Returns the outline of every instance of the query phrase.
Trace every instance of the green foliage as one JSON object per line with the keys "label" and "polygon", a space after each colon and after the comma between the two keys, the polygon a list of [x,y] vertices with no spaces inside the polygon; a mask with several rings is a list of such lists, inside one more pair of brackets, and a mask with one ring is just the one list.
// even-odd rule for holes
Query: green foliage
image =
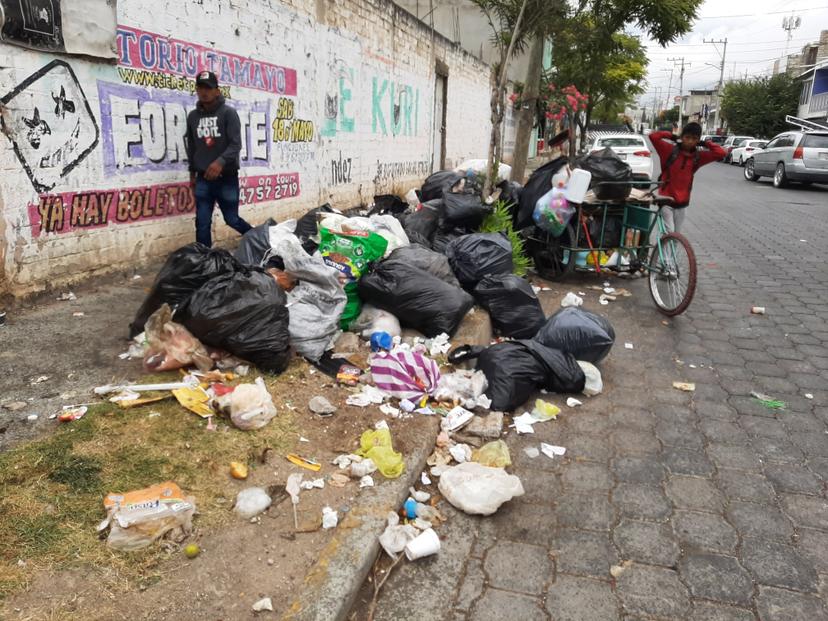
{"label": "green foliage", "polygon": [[494,203],[492,212],[484,220],[478,232],[502,232],[506,234],[512,246],[513,260],[513,271],[516,275],[525,276],[533,266],[533,262],[526,253],[524,242],[518,232],[514,230],[512,214],[507,203],[501,199]]}
{"label": "green foliage", "polygon": [[770,139],[777,134],[788,129],[784,115],[796,113],[797,109],[801,85],[785,73],[769,77],[756,78],[747,81],[727,83],[723,91],[722,98],[722,113],[733,133],[751,135]]}
{"label": "green foliage", "polygon": [[663,111],[661,112],[660,119],[667,123],[679,123],[679,107],[677,106],[669,110]]}

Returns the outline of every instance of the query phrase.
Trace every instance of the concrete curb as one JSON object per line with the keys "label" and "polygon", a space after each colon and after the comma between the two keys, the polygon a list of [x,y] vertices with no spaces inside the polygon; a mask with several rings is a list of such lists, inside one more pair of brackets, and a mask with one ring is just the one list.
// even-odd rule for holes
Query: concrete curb
{"label": "concrete curb", "polygon": [[[346,519],[342,520],[333,537],[321,553],[318,561],[305,577],[302,591],[282,617],[283,621],[344,621],[354,605],[361,587],[373,564],[380,549],[378,538],[386,526],[388,512],[398,510],[409,494],[409,488],[416,485],[435,444],[440,427],[438,417],[432,417],[427,424],[428,431],[422,435],[423,442],[411,453],[405,457],[405,473],[401,478],[379,486],[375,495],[350,511]],[[492,335],[492,327],[488,313],[477,307],[475,313],[466,316],[452,339],[454,344],[489,345]]]}
{"label": "concrete curb", "polygon": [[405,458],[405,474],[400,478],[378,487],[376,494],[367,501],[354,508],[340,524],[334,536],[321,553],[318,561],[305,577],[303,590],[283,616],[282,620],[301,621],[344,621],[351,609],[380,549],[378,538],[386,526],[386,518],[389,511],[397,511],[409,494],[409,488],[417,483],[434,446],[439,429],[439,419],[432,417],[421,445]]}

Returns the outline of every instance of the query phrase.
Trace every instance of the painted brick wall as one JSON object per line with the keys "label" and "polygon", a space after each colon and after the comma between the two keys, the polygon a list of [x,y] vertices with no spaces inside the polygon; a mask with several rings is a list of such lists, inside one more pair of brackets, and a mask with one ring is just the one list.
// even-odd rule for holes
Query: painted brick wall
{"label": "painted brick wall", "polygon": [[[271,217],[281,220],[327,201],[341,208],[369,202],[376,193],[405,192],[433,171],[436,60],[448,66],[446,160],[449,167],[469,157],[485,157],[489,131],[488,88],[490,69],[387,0],[293,0],[283,3],[265,0],[185,0],[160,6],[149,0],[119,0],[118,64],[43,53],[0,44],[0,95],[5,136],[0,136],[0,290],[20,294],[72,282],[92,273],[132,266],[160,257],[194,238],[194,202],[187,185],[188,174],[182,139],[186,114],[194,105],[193,75],[209,62],[243,120],[242,214],[254,224]],[[227,239],[231,233],[221,222],[215,228],[217,240]]]}

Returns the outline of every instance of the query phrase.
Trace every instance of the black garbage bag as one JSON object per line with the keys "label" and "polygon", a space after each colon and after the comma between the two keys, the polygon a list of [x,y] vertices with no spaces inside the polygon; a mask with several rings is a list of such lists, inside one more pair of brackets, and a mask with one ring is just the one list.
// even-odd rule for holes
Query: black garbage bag
{"label": "black garbage bag", "polygon": [[453,227],[449,226],[442,220],[438,229],[434,234],[431,241],[431,246],[434,251],[445,254],[447,246],[456,239],[472,233],[469,229]]}
{"label": "black garbage bag", "polygon": [[358,284],[358,294],[363,301],[394,314],[403,326],[412,328],[421,332],[428,337],[434,337],[444,332],[453,335],[465,315],[474,304],[473,298],[460,288],[451,285],[430,274],[426,271],[405,261],[390,258],[378,263],[373,272],[362,277]]}
{"label": "black garbage bag", "polygon": [[273,254],[270,242],[269,228],[278,224],[270,217],[265,223],[251,229],[243,235],[239,246],[234,254],[235,258],[241,263],[246,266],[284,269],[284,263],[281,258]]}
{"label": "black garbage bag", "polygon": [[[629,182],[633,180],[633,174],[630,166],[617,155],[611,148],[607,147],[603,150],[591,153],[577,161],[576,166],[591,173],[592,177],[589,187],[594,190],[597,200],[622,200],[628,197],[631,191],[631,185],[625,185],[617,182]],[[611,182],[603,185],[602,182]]]}
{"label": "black garbage bag", "polygon": [[444,190],[447,192],[450,187],[454,185],[464,177],[453,171],[438,171],[429,176],[424,182],[420,192],[420,197],[421,201],[426,202],[431,200],[443,198]]}
{"label": "black garbage bag", "polygon": [[493,209],[489,206],[484,204],[481,199],[480,195],[467,192],[445,192],[443,196],[443,200],[445,208],[444,215],[445,221],[452,226],[464,227],[466,228],[475,229],[479,227],[485,218]]}
{"label": "black garbage bag", "polygon": [[562,156],[543,165],[532,173],[520,194],[519,208],[516,212],[515,228],[522,229],[534,225],[533,214],[537,201],[552,189],[552,178],[560,169],[568,163],[568,158]]}
{"label": "black garbage bag", "polygon": [[446,256],[419,244],[412,243],[408,246],[399,247],[392,252],[387,259],[392,260],[398,260],[409,264],[419,268],[427,272],[443,281],[456,287],[461,287],[453,272]]}
{"label": "black garbage bag", "polygon": [[396,214],[404,212],[409,206],[407,202],[395,195],[388,194],[374,196],[374,204],[368,215]]}
{"label": "black garbage bag", "polygon": [[441,199],[436,199],[425,203],[422,203],[416,211],[406,214],[403,223],[403,227],[411,243],[418,243],[430,248],[432,243],[432,239],[439,226],[443,211],[443,203]]}
{"label": "black garbage bag", "polygon": [[524,279],[514,274],[485,275],[472,292],[475,300],[489,312],[493,326],[498,333],[504,336],[520,339],[531,339],[545,322],[545,316],[540,303],[530,284]]}
{"label": "black garbage bag", "polygon": [[308,254],[312,254],[318,249],[318,244],[310,238],[318,235],[318,213],[333,213],[336,211],[327,203],[319,207],[310,210],[303,215],[297,222],[295,234],[299,239],[303,247]]}
{"label": "black garbage bag", "polygon": [[574,356],[545,346],[533,340],[516,340],[496,344],[483,349],[466,346],[456,349],[449,357],[450,363],[477,357],[476,369],[483,371],[487,379],[488,387],[485,394],[492,400],[491,410],[512,411],[524,404],[537,391],[541,389],[559,393],[576,393],[584,391],[585,376]]}
{"label": "black garbage bag", "polygon": [[507,274],[513,272],[512,251],[511,243],[504,233],[474,233],[457,238],[447,245],[444,251],[455,274],[463,287],[469,289],[474,288],[483,277],[490,274]]}
{"label": "black garbage bag", "polygon": [[233,272],[243,267],[226,249],[212,249],[198,243],[193,243],[178,249],[170,254],[158,274],[150,292],[142,304],[129,328],[130,339],[141,333],[149,317],[165,303],[175,309],[206,282],[219,275]]}
{"label": "black garbage bag", "polygon": [[513,214],[518,208],[521,195],[523,191],[523,186],[517,182],[505,180],[496,185],[501,191],[500,200],[504,201],[509,208]]}
{"label": "black garbage bag", "polygon": [[533,339],[545,345],[574,355],[576,359],[594,363],[599,362],[608,355],[614,343],[615,337],[614,329],[607,319],[577,307],[567,307],[552,315],[538,331]]}
{"label": "black garbage bag", "polygon": [[244,269],[236,272],[224,274],[211,279],[189,297],[176,315],[176,320],[180,322],[205,345],[224,350],[237,357],[250,362],[265,372],[280,373],[288,366],[290,355],[289,317],[286,294],[270,275],[259,269]]}

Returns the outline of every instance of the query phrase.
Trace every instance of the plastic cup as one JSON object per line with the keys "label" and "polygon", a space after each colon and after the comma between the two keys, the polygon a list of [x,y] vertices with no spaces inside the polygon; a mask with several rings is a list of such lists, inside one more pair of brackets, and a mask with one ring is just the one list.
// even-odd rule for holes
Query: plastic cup
{"label": "plastic cup", "polygon": [[435,554],[440,551],[440,541],[438,536],[434,530],[430,528],[422,532],[419,536],[408,542],[405,548],[405,554],[409,561],[414,560]]}

